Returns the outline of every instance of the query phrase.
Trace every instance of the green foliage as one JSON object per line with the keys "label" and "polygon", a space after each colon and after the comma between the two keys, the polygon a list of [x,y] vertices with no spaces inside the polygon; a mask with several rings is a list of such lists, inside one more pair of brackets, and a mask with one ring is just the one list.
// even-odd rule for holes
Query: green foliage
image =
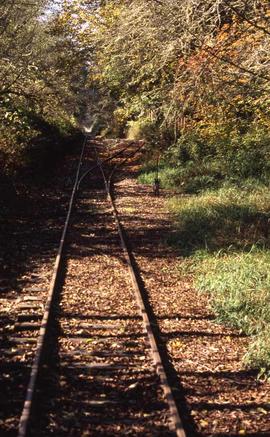
{"label": "green foliage", "polygon": [[[22,102],[19,107],[14,106],[19,103],[14,99],[10,99],[10,103],[9,108],[5,107],[5,112],[0,130],[0,152],[3,157],[3,163],[2,168],[5,172],[10,174],[33,161],[31,157],[36,156],[42,160],[42,156],[35,153],[36,148],[41,149],[43,143],[46,149],[49,141],[56,143],[63,140],[64,137],[70,134],[73,135],[75,131],[75,125],[72,121],[71,117],[64,113],[60,114],[54,113],[54,119],[51,113],[49,116],[39,115],[38,111],[30,110],[27,106],[27,101]],[[3,113],[0,109],[0,118]],[[38,161],[35,163],[38,165]]]}
{"label": "green foliage", "polygon": [[223,124],[211,129],[197,130],[190,133],[186,132],[182,137],[180,137],[175,145],[171,146],[168,152],[168,163],[172,162],[177,163],[185,169],[185,177],[181,181],[186,187],[186,192],[198,192],[205,188],[217,187],[221,180],[239,181],[249,178],[261,180],[268,180],[270,173],[270,137],[269,132],[263,125],[252,126],[246,127],[246,133],[239,134],[236,129],[232,129],[230,124]]}
{"label": "green foliage", "polygon": [[218,187],[219,183],[217,178],[214,175],[208,174],[205,175],[197,175],[193,177],[187,178],[186,177],[187,181],[185,185],[185,192],[188,193],[199,193],[202,191],[214,188],[214,187]]}
{"label": "green foliage", "polygon": [[[64,23],[78,30],[75,36],[90,47],[91,68],[87,79],[90,86],[98,90],[99,98],[88,106],[91,112],[98,112],[107,133],[125,133],[131,138],[144,138],[155,154],[159,151],[169,151],[168,167],[179,169],[179,176],[174,178],[177,187],[190,192],[198,192],[206,188],[217,187],[222,179],[260,178],[269,176],[269,128],[270,124],[269,101],[269,80],[264,53],[269,53],[270,43],[269,32],[265,32],[251,23],[260,23],[261,29],[267,29],[269,9],[266,5],[260,11],[251,0],[216,3],[212,0],[200,3],[189,0],[175,1],[134,0],[129,2],[111,0],[87,5],[82,0],[68,5]],[[85,31],[80,31],[83,24]]]}
{"label": "green foliage", "polygon": [[[262,331],[258,332],[258,334],[253,336],[253,340],[249,347],[244,360],[247,365],[251,367],[255,367],[260,369],[259,377],[268,377],[269,379],[270,373],[270,335],[269,326],[266,326]],[[269,305],[269,298],[267,304]]]}
{"label": "green foliage", "polygon": [[[163,161],[159,173],[162,188],[172,189],[180,193],[185,193],[192,194],[199,193],[205,190],[217,188],[221,186],[223,178],[217,168],[216,161],[210,162],[201,162],[200,167],[195,161],[189,161],[184,164],[175,165],[172,158]],[[151,184],[153,180],[154,176],[151,169],[151,166],[145,165],[142,169],[138,179],[142,183]]]}
{"label": "green foliage", "polygon": [[259,251],[254,249],[247,253],[220,253],[214,256],[209,255],[202,259],[196,270],[196,275],[195,284],[198,290],[208,292],[212,295],[213,299],[212,304],[216,312],[221,320],[229,322],[248,333],[254,333],[262,330],[270,323],[270,275],[268,271],[268,267],[270,259],[270,251]]}
{"label": "green foliage", "polygon": [[[73,115],[78,106],[78,98],[74,78],[74,74],[81,71],[80,57],[73,41],[66,39],[56,23],[56,16],[44,14],[44,9],[51,2],[41,0],[32,4],[15,2],[8,0],[0,5],[0,15],[4,25],[1,33],[0,54],[0,149],[1,171],[10,174],[30,162],[29,156],[34,156],[36,152],[31,153],[31,147],[35,150],[42,147],[42,143],[46,149],[48,141],[56,142],[61,141],[63,136],[74,132],[75,120]],[[80,83],[78,78],[77,88]]]}
{"label": "green foliage", "polygon": [[128,122],[128,126],[127,137],[130,139],[138,139],[145,138],[151,145],[153,142],[157,142],[158,134],[158,129],[155,123],[149,119],[145,118],[140,118],[139,120],[133,121]]}
{"label": "green foliage", "polygon": [[[176,182],[179,178],[179,170],[176,168],[170,168],[166,166],[164,167],[161,166],[159,169],[159,173],[158,174],[160,181],[160,186],[163,188],[170,189],[174,187],[178,184]],[[148,166],[142,170],[138,178],[138,181],[143,184],[153,185],[154,181],[157,176],[157,170],[155,165],[154,165],[149,168],[149,166]]]}
{"label": "green foliage", "polygon": [[255,177],[259,178],[270,174],[270,135],[268,129],[267,131],[261,126],[257,126],[256,131],[252,128],[247,131],[244,135],[237,135],[230,139],[228,150],[228,152],[224,158],[224,166],[228,175],[232,177],[241,179],[251,177]]}

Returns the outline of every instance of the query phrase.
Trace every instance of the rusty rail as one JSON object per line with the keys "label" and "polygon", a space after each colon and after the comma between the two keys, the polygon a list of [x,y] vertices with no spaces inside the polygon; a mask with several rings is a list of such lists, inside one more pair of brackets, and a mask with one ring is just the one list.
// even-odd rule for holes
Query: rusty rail
{"label": "rusty rail", "polygon": [[[124,236],[123,229],[116,206],[111,193],[112,189],[113,178],[117,165],[115,167],[108,178],[106,178],[102,162],[98,159],[98,164],[103,177],[108,199],[110,203],[112,211],[116,224],[121,242],[121,245],[125,256],[129,271],[137,303],[140,310],[143,321],[145,331],[146,331],[151,348],[152,357],[155,365],[156,372],[160,379],[161,385],[169,408],[174,429],[177,437],[186,437],[186,435],[178,410],[166,372],[159,350],[157,339],[154,333],[149,315],[145,303],[143,296],[143,293],[139,284],[131,254],[129,250]],[[122,163],[122,164],[133,155],[131,153]],[[137,153],[143,146],[140,146],[133,154]]]}
{"label": "rusty rail", "polygon": [[107,194],[118,230],[122,248],[124,252],[135,294],[138,306],[139,306],[145,330],[148,336],[156,372],[159,376],[165,397],[170,411],[172,423],[177,437],[186,437],[186,435],[179,414],[162,360],[159,350],[157,340],[151,324],[151,320],[146,308],[143,296],[135,271],[131,255],[128,249],[119,217],[111,192],[112,190],[113,178],[115,171],[143,147],[143,143],[119,163],[115,165],[108,178],[106,178],[103,165],[112,159],[120,156],[130,147],[132,143],[127,147],[102,162],[97,159],[97,165],[93,166],[80,178],[80,171],[88,139],[86,135],[82,148],[67,214],[59,246],[54,266],[43,317],[37,342],[37,347],[31,370],[30,378],[27,388],[25,400],[19,424],[18,437],[27,437],[28,434],[39,372],[42,362],[42,358],[52,311],[52,305],[55,297],[61,266],[64,248],[71,215],[75,200],[77,191],[81,181],[89,172],[99,167],[104,181]]}
{"label": "rusty rail", "polygon": [[18,433],[18,437],[26,437],[30,422],[33,405],[33,402],[36,390],[36,385],[42,359],[42,357],[52,309],[52,304],[54,299],[61,266],[62,257],[72,210],[75,198],[78,181],[86,144],[88,139],[85,137],[82,148],[76,175],[75,181],[72,192],[65,222],[55,262],[47,299],[37,342],[37,347],[31,370],[30,377],[26,393],[25,401],[20,419]]}

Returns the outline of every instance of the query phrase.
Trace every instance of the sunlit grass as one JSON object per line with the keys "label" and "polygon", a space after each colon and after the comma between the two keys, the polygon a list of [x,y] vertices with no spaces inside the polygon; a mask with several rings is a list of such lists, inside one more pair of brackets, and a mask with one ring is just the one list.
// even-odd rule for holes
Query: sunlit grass
{"label": "sunlit grass", "polygon": [[212,307],[218,318],[222,322],[228,323],[246,333],[254,336],[247,354],[245,360],[248,364],[258,367],[270,368],[270,349],[269,332],[270,320],[270,274],[269,270],[270,260],[270,250],[264,251],[255,249],[249,253],[231,253],[207,255],[194,265],[194,284],[198,291],[210,293]]}
{"label": "sunlit grass", "polygon": [[[164,167],[164,168],[160,167],[158,174],[158,177],[160,181],[161,188],[169,189],[171,188],[175,188],[177,180],[179,179],[179,170],[175,168]],[[152,166],[142,171],[138,178],[138,182],[144,184],[153,185],[154,181],[157,176],[157,172],[156,167]]]}
{"label": "sunlit grass", "polygon": [[258,367],[267,372],[270,368],[270,275],[269,271],[270,259],[269,223],[270,213],[270,193],[268,187],[261,185],[252,185],[243,187],[227,186],[215,191],[207,191],[198,196],[180,197],[175,197],[168,202],[169,210],[174,213],[175,221],[174,229],[169,241],[177,247],[184,258],[179,267],[181,275],[189,275],[193,278],[195,286],[199,292],[208,292],[212,307],[219,321],[231,325],[252,336],[250,346],[245,358],[245,362],[252,367]]}
{"label": "sunlit grass", "polygon": [[175,231],[170,238],[170,242],[176,245],[185,255],[190,254],[199,249],[206,249],[212,251],[229,248],[248,250],[255,244],[261,247],[266,247],[269,243],[269,238],[268,234],[270,211],[270,193],[268,187],[262,187],[258,190],[253,191],[231,187],[229,188],[224,188],[214,191],[207,191],[200,195],[187,197],[176,197],[171,199],[168,204],[170,211],[174,212],[175,220]]}
{"label": "sunlit grass", "polygon": [[270,261],[270,251],[261,251],[255,249],[249,253],[232,253],[208,255],[202,258],[195,269],[195,282],[196,288],[200,291],[207,291],[213,296],[213,307],[221,320],[225,321],[229,321],[235,326],[249,333],[257,332],[265,328],[270,321],[270,273],[268,273],[268,269]]}

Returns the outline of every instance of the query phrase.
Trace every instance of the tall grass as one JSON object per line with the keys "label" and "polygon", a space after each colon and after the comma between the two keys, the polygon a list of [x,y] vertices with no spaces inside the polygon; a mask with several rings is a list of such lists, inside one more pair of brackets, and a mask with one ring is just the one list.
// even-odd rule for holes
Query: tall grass
{"label": "tall grass", "polygon": [[[245,189],[258,186],[269,185],[269,173],[265,172],[260,173],[253,177],[243,177],[236,172],[225,171],[226,166],[219,159],[201,159],[200,162],[191,160],[183,163],[176,159],[175,160],[165,156],[164,160],[160,161],[159,176],[161,183],[161,188],[173,189],[175,191],[188,194],[199,194],[207,190],[219,189],[224,186],[233,186]],[[156,176],[156,163],[150,161],[142,167],[138,180],[142,183],[147,184],[152,184]]]}
{"label": "tall grass", "polygon": [[196,276],[195,284],[198,290],[210,292],[214,296],[213,306],[222,321],[229,321],[235,326],[244,330],[248,333],[253,333],[265,328],[270,321],[270,273],[268,273],[268,268],[270,260],[270,251],[261,251],[255,250],[248,253],[231,253],[206,256],[199,264],[195,270]]}
{"label": "tall grass", "polygon": [[174,231],[170,238],[170,242],[178,247],[185,259],[180,266],[182,274],[189,272],[194,278],[194,286],[201,292],[209,292],[212,306],[219,320],[236,327],[252,336],[250,346],[245,358],[247,364],[254,367],[260,367],[264,372],[270,370],[270,275],[269,271],[270,257],[269,221],[270,215],[270,195],[269,188],[263,185],[251,183],[241,187],[227,186],[215,191],[207,191],[197,196],[191,196],[187,198],[174,198],[169,201],[168,205],[175,218]]}
{"label": "tall grass", "polygon": [[229,248],[239,249],[247,251],[255,244],[261,247],[267,247],[269,243],[270,194],[268,187],[262,186],[256,190],[246,189],[241,189],[234,187],[225,187],[215,191],[207,191],[198,196],[172,198],[168,204],[175,217],[175,224],[176,232],[170,237],[170,242],[177,245],[184,255],[189,255],[193,252],[200,249],[205,249],[212,251]]}
{"label": "tall grass", "polygon": [[[210,169],[208,165],[201,165],[199,169],[197,164],[191,162],[185,166],[178,165],[174,166],[166,162],[162,162],[160,166],[158,175],[161,183],[161,188],[172,189],[175,191],[185,193],[198,193],[206,189],[219,187],[221,183],[220,175],[217,172],[213,165]],[[156,165],[147,164],[143,167],[137,181],[146,184],[152,184],[156,176],[157,172]]]}
{"label": "tall grass", "polygon": [[254,339],[251,344],[248,353],[245,358],[248,363],[261,367],[265,367],[270,366],[270,342],[268,338],[270,322],[270,274],[269,270],[270,258],[270,250],[262,251],[255,248],[249,253],[232,253],[208,255],[198,263],[194,269],[195,277],[195,285],[198,290],[210,293],[211,297],[212,306],[220,321],[228,323],[240,329],[245,333],[254,335]]}

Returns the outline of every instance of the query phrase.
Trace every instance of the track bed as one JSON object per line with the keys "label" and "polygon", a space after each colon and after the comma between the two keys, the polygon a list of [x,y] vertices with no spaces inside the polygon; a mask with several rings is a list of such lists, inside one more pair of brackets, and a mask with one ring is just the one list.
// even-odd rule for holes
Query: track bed
{"label": "track bed", "polygon": [[131,283],[116,228],[100,174],[96,170],[83,190],[83,194],[77,201],[69,234],[68,246],[66,250],[65,275],[64,284],[55,310],[57,315],[53,333],[57,338],[57,342],[52,344],[46,366],[54,366],[53,378],[45,368],[42,385],[47,387],[46,394],[42,396],[39,402],[40,409],[37,422],[31,435],[55,435],[59,436],[106,435],[170,436],[174,435],[169,429],[169,414],[151,358],[148,341],[134,297]]}
{"label": "track bed", "polygon": [[[73,208],[54,292],[48,327],[33,398],[30,420],[18,436],[113,436],[118,435],[147,436],[216,437],[246,435],[250,437],[270,437],[269,383],[256,380],[256,373],[243,368],[241,360],[249,340],[236,330],[216,324],[206,296],[198,295],[189,280],[181,278],[178,271],[180,258],[165,242],[165,234],[171,230],[171,219],[164,208],[164,191],[160,198],[155,197],[149,187],[136,184],[140,154],[128,155],[139,145],[123,142],[113,147],[112,143],[89,141],[80,170],[80,175],[93,168],[80,185]],[[1,303],[3,333],[0,345],[2,357],[0,434],[6,437],[17,436],[19,422],[37,344],[53,268],[53,260],[56,254],[70,194],[76,168],[72,157],[65,167],[62,180],[52,190],[52,202],[39,201],[34,217],[28,216],[19,228],[26,231],[28,219],[32,234],[31,238],[20,235],[22,248],[26,247],[26,262],[16,254],[10,263],[15,274],[16,260],[22,264],[15,275],[6,271]],[[112,191],[107,177],[106,190],[100,165],[102,161],[107,163],[101,166],[106,178],[114,168]],[[185,432],[175,406],[174,397],[184,425]],[[111,207],[109,191],[117,210]],[[47,205],[46,215],[42,214],[43,205]]]}

